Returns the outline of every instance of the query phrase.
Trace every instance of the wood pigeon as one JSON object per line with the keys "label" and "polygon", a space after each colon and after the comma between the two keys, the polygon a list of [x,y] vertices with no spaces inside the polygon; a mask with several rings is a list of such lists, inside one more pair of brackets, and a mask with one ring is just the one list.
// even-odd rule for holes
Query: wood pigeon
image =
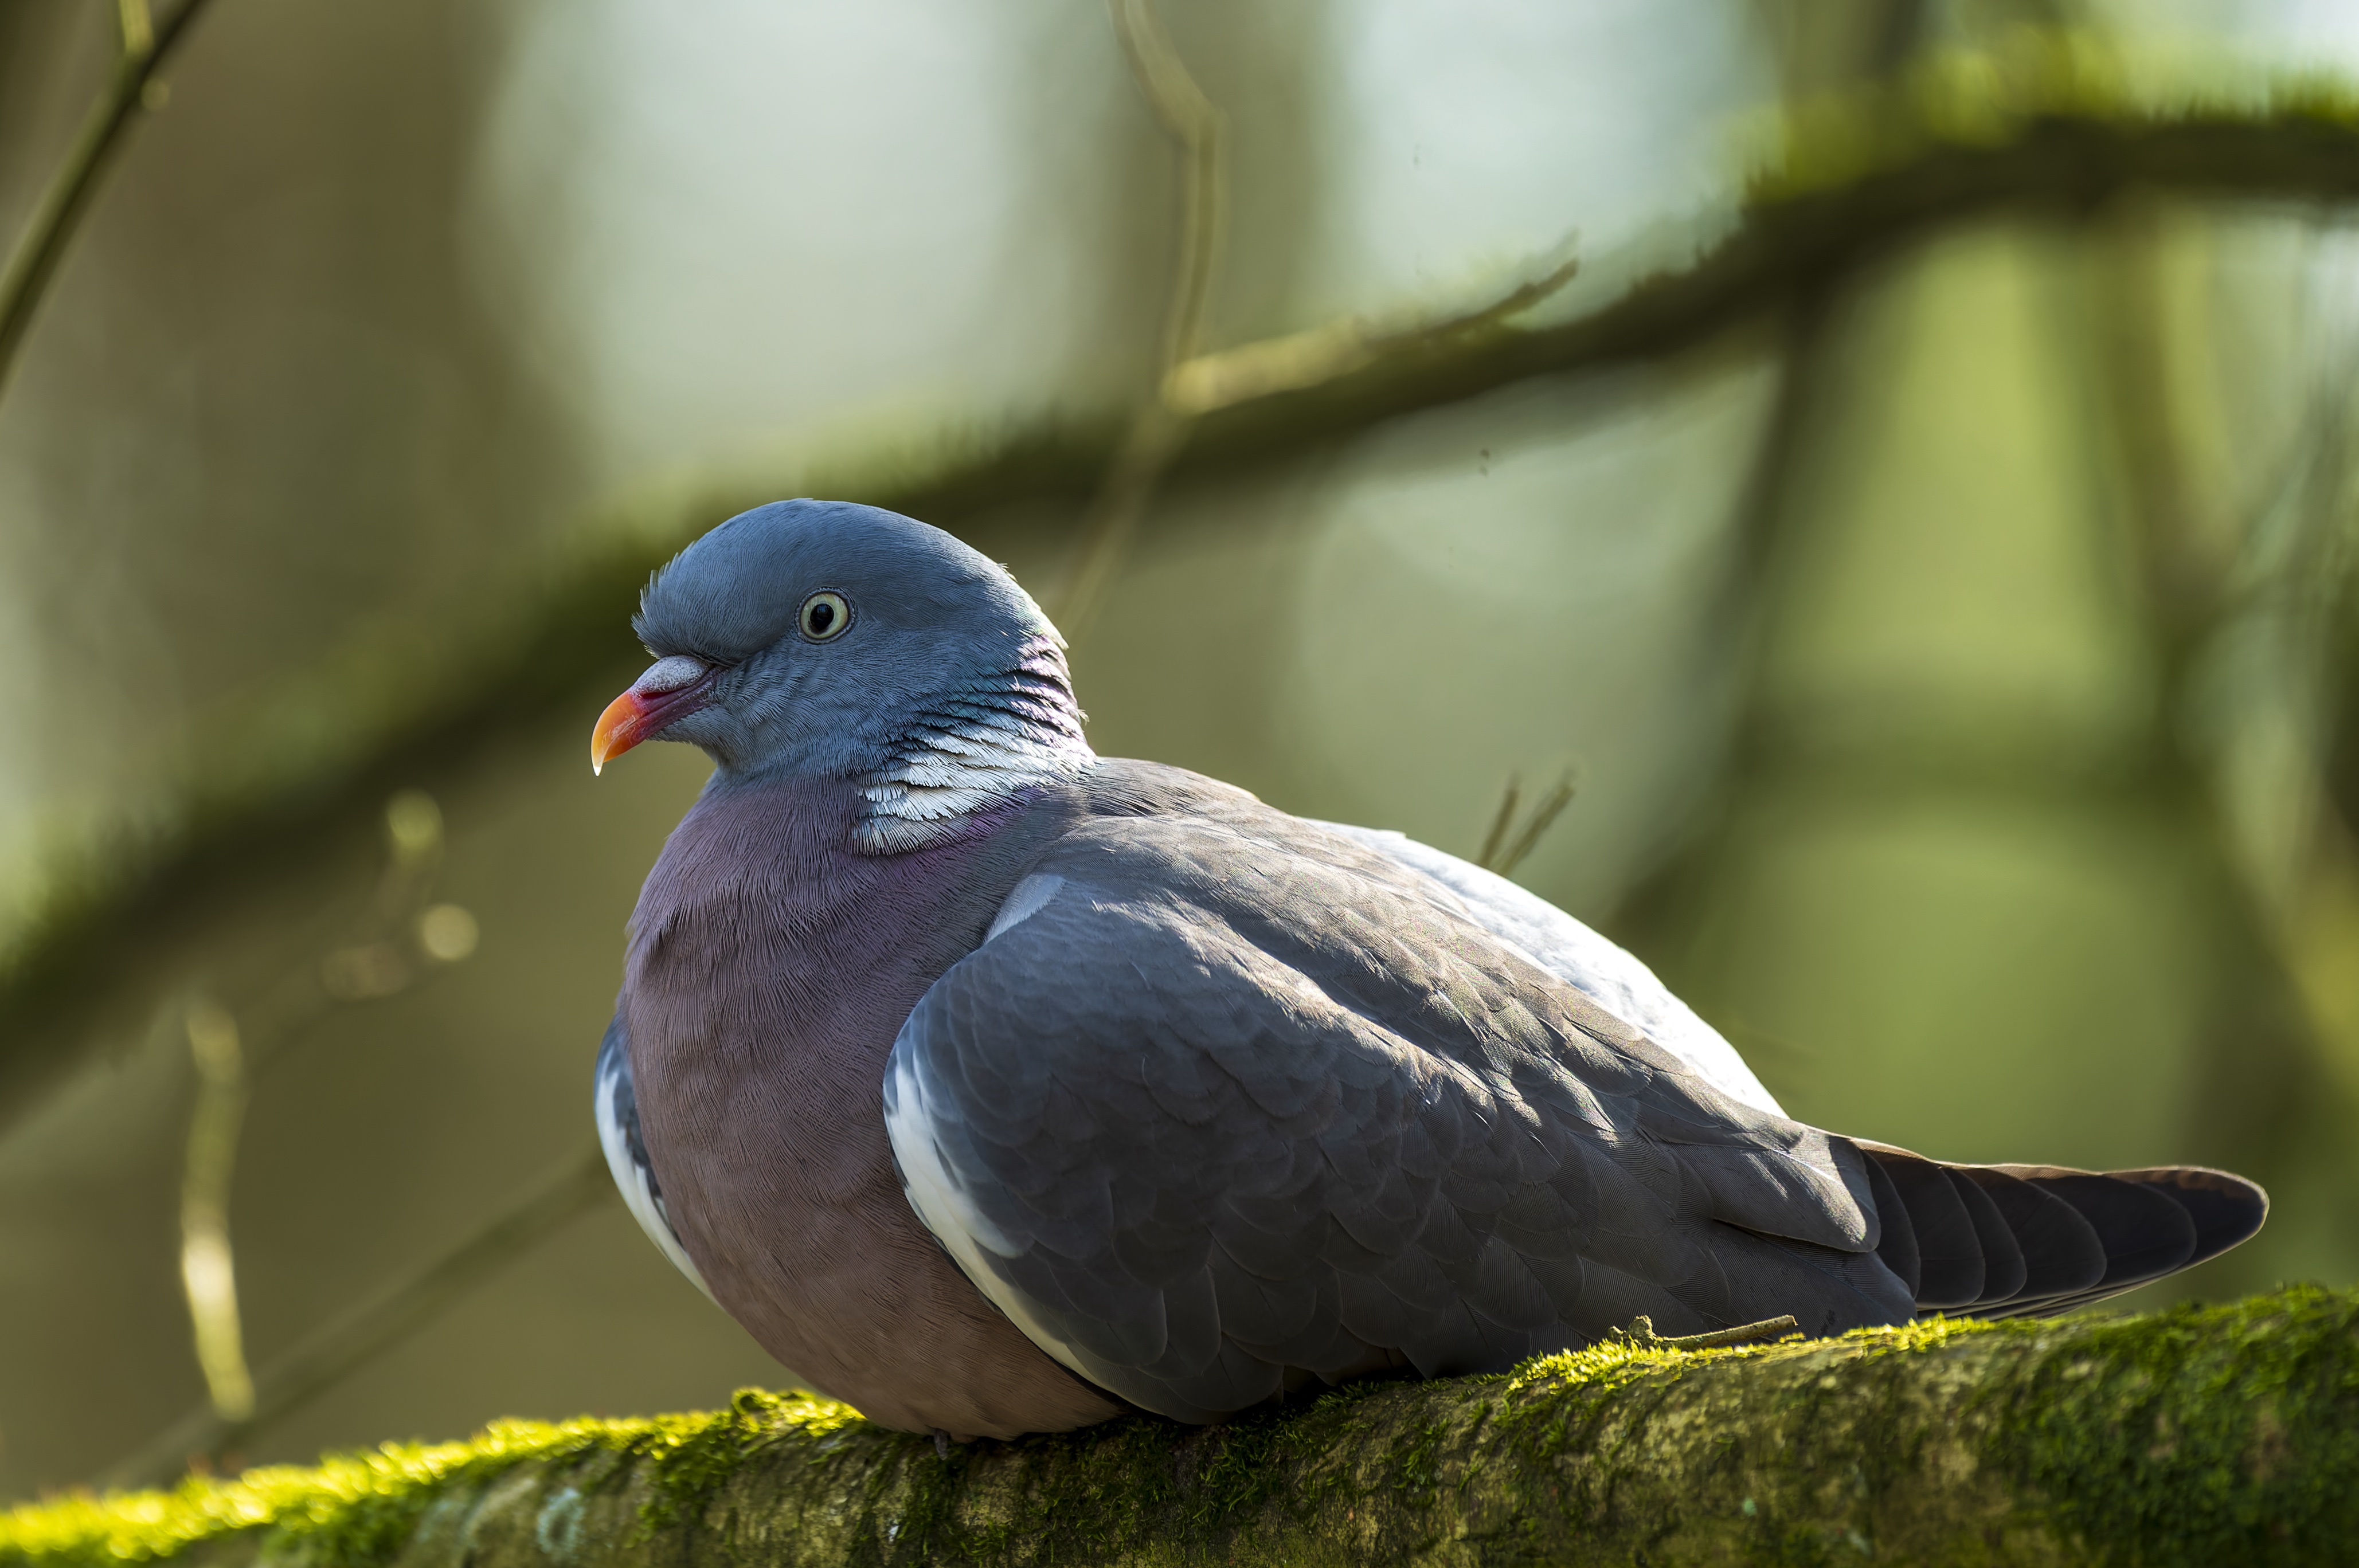
{"label": "wood pigeon", "polygon": [[1503,878],[1394,833],[1303,819],[1186,770],[1093,753],[1057,631],[1007,572],[941,531],[872,506],[798,499],[745,512],[692,543],[647,586],[634,627],[657,661],[596,721],[593,767],[648,739],[697,744],[717,769],[659,855],[629,924],[625,984],[595,1070],[597,1120],[618,1184],[654,1243],[785,1367],[885,1425],[962,1440],[1073,1429],[1135,1410],[1201,1423],[1357,1377],[1492,1373],[1636,1320],[1684,1335],[1790,1314],[1812,1335],[1946,1311],[1996,1315],[2058,1313],[2182,1270],[2253,1235],[2267,1199],[2241,1177],[2188,1166],[2098,1174],[2043,1166],[1948,1164],[1790,1120],[1731,1046],[1625,951]]}

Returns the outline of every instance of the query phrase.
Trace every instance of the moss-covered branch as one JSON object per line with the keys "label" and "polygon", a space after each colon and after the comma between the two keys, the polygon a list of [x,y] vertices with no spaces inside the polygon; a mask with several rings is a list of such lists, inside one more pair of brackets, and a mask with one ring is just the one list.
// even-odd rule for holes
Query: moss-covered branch
{"label": "moss-covered branch", "polygon": [[[1926,229],[2006,207],[2082,211],[2129,189],[2339,202],[2359,196],[2359,109],[2347,92],[2313,86],[2251,95],[2254,107],[2137,108],[2065,54],[1995,71],[1973,65],[1803,117],[1781,163],[1758,179],[1741,222],[1695,258],[1553,325],[1405,337],[1396,348],[1307,385],[1288,384],[1204,412],[1169,471],[1171,482],[1205,479],[1352,437],[1380,422],[1473,397],[1529,377],[1574,373],[1677,354],[1813,293]],[[739,507],[796,490],[871,501],[954,528],[1015,501],[1081,505],[1096,488],[1120,438],[1120,420],[1045,426],[955,445],[927,459],[779,473],[766,487],[712,494],[576,557],[536,600],[504,603],[497,622],[411,644],[354,646],[342,662],[307,674],[245,728],[222,727],[172,818],[71,875],[0,968],[0,1122],[28,1102],[85,1044],[97,1009],[139,1005],[117,982],[126,965],[193,926],[223,887],[319,859],[323,840],[372,820],[390,790],[445,774],[535,715],[582,707],[635,663],[625,618],[646,572],[681,542]]]}
{"label": "moss-covered branch", "polygon": [[1695,1353],[1606,1347],[1532,1362],[1510,1378],[1356,1387],[1292,1411],[1199,1431],[1142,1418],[1079,1434],[952,1450],[871,1427],[840,1406],[748,1391],[715,1416],[498,1426],[469,1444],[401,1448],[157,1493],[50,1502],[0,1519],[0,1563],[80,1568],[144,1560],[468,1568],[606,1564],[1596,1563],[2225,1563],[2339,1562],[2359,1538],[2359,1297],[2305,1287],[2223,1308],[2048,1324],[1935,1324],[1757,1349]]}

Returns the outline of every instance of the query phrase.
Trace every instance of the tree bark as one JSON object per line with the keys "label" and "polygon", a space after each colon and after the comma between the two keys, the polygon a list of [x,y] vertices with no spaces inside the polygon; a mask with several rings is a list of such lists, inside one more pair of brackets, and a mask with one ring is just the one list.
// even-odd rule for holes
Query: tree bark
{"label": "tree bark", "polygon": [[1996,1325],[1941,1321],[1822,1341],[1701,1353],[1607,1346],[1533,1361],[1511,1376],[1355,1386],[1291,1409],[1199,1430],[1141,1416],[1075,1434],[953,1448],[871,1426],[841,1405],[749,1390],[714,1415],[562,1424],[504,1423],[467,1444],[397,1448],[154,1493],[51,1501],[0,1519],[0,1562],[29,1568],[161,1559],[229,1568],[257,1563],[366,1568],[668,1568],[712,1563],[778,1564],[1611,1563],[2213,1564],[2346,1561],[2359,1526],[2359,1295],[2303,1286],[2234,1305],[2126,1318]]}

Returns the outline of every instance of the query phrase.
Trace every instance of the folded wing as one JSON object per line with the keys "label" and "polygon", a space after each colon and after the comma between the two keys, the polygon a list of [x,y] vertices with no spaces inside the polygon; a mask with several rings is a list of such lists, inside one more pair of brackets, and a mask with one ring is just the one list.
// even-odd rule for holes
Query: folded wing
{"label": "folded wing", "polygon": [[989,940],[936,981],[902,1029],[885,1079],[887,1129],[912,1206],[976,1284],[1040,1347],[1101,1388],[1180,1420],[1213,1420],[1299,1387],[1400,1367],[1431,1376],[1499,1368],[1649,1314],[1663,1332],[1692,1332],[1792,1312],[1814,1333],[1908,1318],[1912,1292],[1880,1258],[1869,1163],[1854,1145],[1733,1098],[1479,921],[1432,897],[1416,870],[1324,829],[1271,813],[1226,821],[1169,816],[1093,820],[1060,841],[1015,894]]}

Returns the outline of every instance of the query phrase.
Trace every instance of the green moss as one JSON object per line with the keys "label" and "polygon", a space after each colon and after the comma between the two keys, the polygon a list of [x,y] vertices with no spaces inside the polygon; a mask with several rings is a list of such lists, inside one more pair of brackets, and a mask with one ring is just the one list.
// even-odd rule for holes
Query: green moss
{"label": "green moss", "polygon": [[[466,1560],[503,1567],[587,1552],[596,1560],[829,1564],[1343,1562],[1441,1556],[1505,1561],[1822,1563],[1861,1559],[1942,1562],[2112,1560],[2151,1564],[2322,1560],[2359,1537],[2359,1298],[2304,1288],[2232,1306],[2119,1320],[2004,1324],[1939,1320],[1821,1341],[1696,1352],[1608,1346],[1537,1359],[1509,1377],[1359,1385],[1205,1430],[1138,1417],[1088,1431],[937,1452],[929,1440],[881,1430],[828,1401],[746,1390],[722,1411],[639,1421],[498,1424],[468,1444],[399,1446],[137,1496],[68,1498],[0,1518],[0,1563],[60,1568],[158,1559],[232,1531],[257,1530],[266,1561],[375,1568],[409,1549],[436,1563],[451,1544],[429,1509],[447,1498],[462,1511]],[[537,1476],[522,1488],[492,1484],[528,1462]]]}
{"label": "green moss", "polygon": [[[1139,1561],[1227,1561],[1233,1545],[1281,1527],[1306,1528],[1343,1493],[1386,1498],[1396,1512],[1415,1512],[1441,1481],[1440,1459],[1460,1429],[1449,1418],[1469,1390],[1495,1380],[1466,1379],[1428,1385],[1358,1384],[1280,1410],[1256,1412],[1211,1428],[1187,1428],[1153,1417],[1136,1417],[1082,1432],[954,1449],[945,1461],[926,1439],[880,1434],[877,1461],[854,1487],[864,1514],[852,1524],[842,1562],[884,1564],[948,1562],[980,1564]],[[1338,1458],[1357,1452],[1371,1422],[1405,1421],[1404,1400],[1418,1401],[1425,1441],[1386,1445],[1380,1467],[1355,1471]]]}
{"label": "green moss", "polygon": [[0,1514],[0,1563],[68,1565],[134,1563],[167,1557],[200,1541],[238,1530],[265,1529],[321,1546],[332,1562],[359,1564],[385,1561],[441,1488],[464,1476],[493,1474],[522,1463],[639,1442],[658,1422],[580,1420],[560,1424],[500,1422],[469,1442],[430,1445],[389,1444],[364,1453],[329,1455],[317,1467],[262,1466],[228,1480],[192,1476],[169,1491],[70,1497]]}
{"label": "green moss", "polygon": [[2143,1317],[2115,1319],[2043,1352],[2027,1374],[1984,1396],[1995,1418],[1990,1461],[2045,1498],[2054,1524],[2105,1560],[2162,1565],[2342,1560],[2359,1543],[2359,1497],[2351,1485],[2359,1459],[2359,1301],[2313,1285],[2220,1307],[2187,1306]]}
{"label": "green moss", "polygon": [[805,1394],[778,1394],[755,1389],[739,1390],[727,1408],[715,1413],[655,1418],[624,1447],[628,1454],[647,1460],[651,1496],[639,1510],[642,1535],[701,1518],[711,1501],[759,1453],[790,1437],[818,1438],[866,1423],[853,1408]]}
{"label": "green moss", "polygon": [[41,1563],[47,1568],[144,1562],[168,1557],[201,1541],[239,1530],[266,1530],[286,1544],[301,1543],[316,1559],[351,1568],[386,1562],[411,1534],[428,1506],[458,1487],[481,1483],[527,1462],[556,1463],[599,1454],[610,1456],[609,1477],[643,1476],[651,1495],[641,1509],[642,1525],[651,1530],[697,1518],[711,1497],[756,1453],[788,1434],[813,1437],[867,1424],[850,1408],[809,1397],[748,1390],[723,1411],[617,1421],[586,1418],[558,1423],[503,1420],[465,1443],[386,1445],[364,1453],[329,1454],[316,1466],[259,1466],[233,1478],[190,1477],[168,1491],[71,1496],[0,1514],[0,1565]]}

